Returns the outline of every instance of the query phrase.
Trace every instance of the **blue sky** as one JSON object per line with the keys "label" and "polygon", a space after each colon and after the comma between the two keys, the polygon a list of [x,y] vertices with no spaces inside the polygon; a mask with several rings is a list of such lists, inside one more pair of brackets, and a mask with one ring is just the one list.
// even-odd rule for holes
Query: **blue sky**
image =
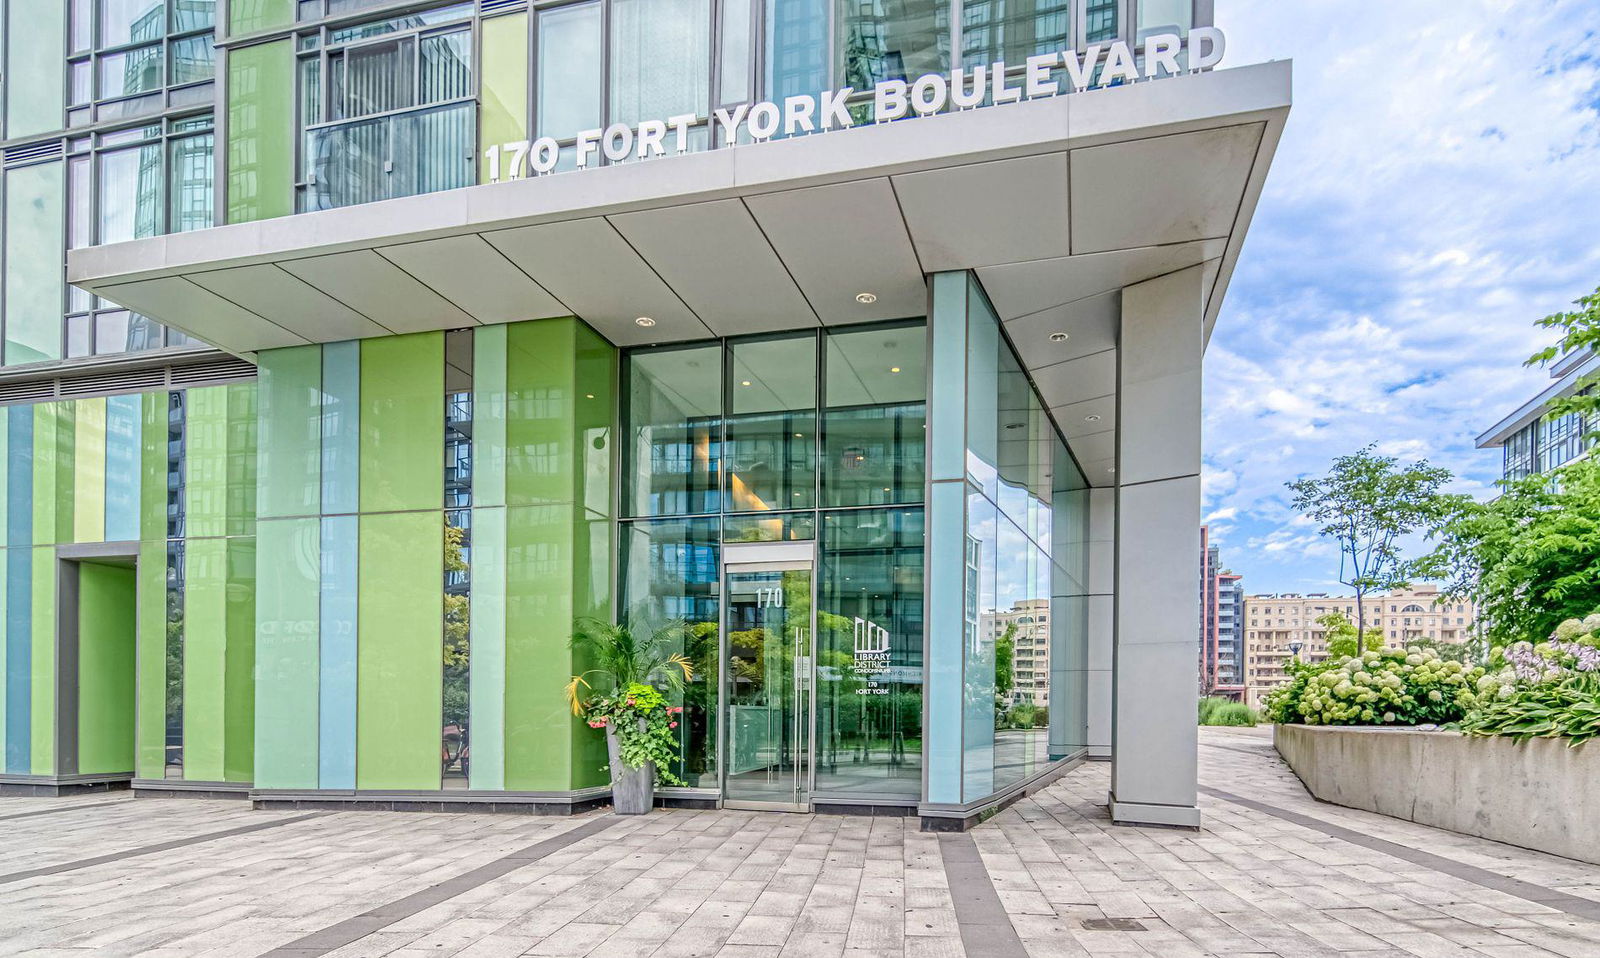
{"label": "blue sky", "polygon": [[1405,461],[1426,458],[1455,472],[1454,490],[1488,496],[1499,473],[1498,454],[1474,449],[1473,438],[1541,389],[1549,374],[1520,362],[1553,338],[1531,324],[1600,285],[1600,2],[1592,0],[1218,0],[1216,18],[1229,37],[1226,66],[1289,58],[1295,60],[1294,107],[1206,359],[1204,509],[1226,566],[1244,574],[1248,592],[1338,590],[1338,549],[1293,514],[1284,482],[1326,470],[1331,459],[1371,443]]}

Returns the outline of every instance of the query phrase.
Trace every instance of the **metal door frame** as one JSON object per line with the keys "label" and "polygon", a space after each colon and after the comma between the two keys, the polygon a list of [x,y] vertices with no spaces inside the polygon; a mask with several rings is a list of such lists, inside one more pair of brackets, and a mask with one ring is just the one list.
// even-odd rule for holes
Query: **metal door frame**
{"label": "metal door frame", "polygon": [[[817,604],[818,591],[815,541],[787,542],[723,543],[719,576],[718,697],[718,783],[721,794],[720,805],[725,808],[810,813],[813,809],[815,782]],[[728,576],[734,573],[801,571],[809,572],[811,593],[808,655],[809,673],[806,677],[806,736],[801,801],[792,803],[728,799],[727,779],[731,757],[727,751],[730,739],[729,691]],[[801,760],[801,754],[797,749],[796,760]],[[797,664],[794,674],[801,675]]]}

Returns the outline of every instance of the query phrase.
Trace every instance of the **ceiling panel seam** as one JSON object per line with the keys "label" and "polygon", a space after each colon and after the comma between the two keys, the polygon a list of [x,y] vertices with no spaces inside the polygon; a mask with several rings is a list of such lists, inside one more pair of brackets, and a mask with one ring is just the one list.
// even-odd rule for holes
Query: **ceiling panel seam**
{"label": "ceiling panel seam", "polygon": [[693,308],[673,286],[633,244],[611,220],[608,214],[598,217],[638,259],[684,307],[713,337],[724,335],[712,328]]}
{"label": "ceiling panel seam", "polygon": [[377,326],[392,336],[395,332],[373,317],[369,316],[325,290],[315,286],[286,270],[278,262],[266,263],[291,281],[302,284],[316,293],[324,296]]}
{"label": "ceiling panel seam", "polygon": [[[194,282],[186,275],[180,275],[176,278],[205,294],[213,296],[226,302],[245,313],[299,340],[304,344],[310,342],[307,338],[265,317],[222,295],[207,289]],[[188,334],[205,342],[210,342],[206,338],[190,333]]]}
{"label": "ceiling panel seam", "polygon": [[737,201],[767,245],[773,256],[783,270],[810,311],[815,325],[820,326],[825,325],[815,306],[774,244],[759,220],[748,206],[744,197],[738,197]]}

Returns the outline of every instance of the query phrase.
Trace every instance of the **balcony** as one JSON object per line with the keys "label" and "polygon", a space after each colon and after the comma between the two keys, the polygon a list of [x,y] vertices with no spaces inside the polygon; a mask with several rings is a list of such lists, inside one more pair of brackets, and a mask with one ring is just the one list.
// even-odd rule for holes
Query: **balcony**
{"label": "balcony", "polygon": [[324,124],[305,130],[304,155],[307,174],[300,193],[300,212],[324,210],[469,186],[476,183],[476,102],[471,99]]}

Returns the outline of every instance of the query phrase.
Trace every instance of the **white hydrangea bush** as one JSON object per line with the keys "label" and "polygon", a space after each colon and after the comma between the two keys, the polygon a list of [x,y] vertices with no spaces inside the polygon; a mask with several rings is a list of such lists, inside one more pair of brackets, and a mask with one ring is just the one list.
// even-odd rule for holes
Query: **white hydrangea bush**
{"label": "white hydrangea bush", "polygon": [[1600,675],[1600,613],[1593,613],[1582,619],[1569,619],[1559,624],[1545,642],[1517,642],[1497,650],[1492,663],[1493,669],[1477,681],[1474,689],[1486,700],[1511,698],[1521,688],[1557,685],[1577,676]]}
{"label": "white hydrangea bush", "polygon": [[1483,669],[1440,658],[1433,650],[1388,647],[1313,665],[1294,666],[1292,682],[1274,691],[1267,702],[1274,721],[1321,725],[1410,725],[1456,721],[1479,700],[1478,682],[1484,677]]}

